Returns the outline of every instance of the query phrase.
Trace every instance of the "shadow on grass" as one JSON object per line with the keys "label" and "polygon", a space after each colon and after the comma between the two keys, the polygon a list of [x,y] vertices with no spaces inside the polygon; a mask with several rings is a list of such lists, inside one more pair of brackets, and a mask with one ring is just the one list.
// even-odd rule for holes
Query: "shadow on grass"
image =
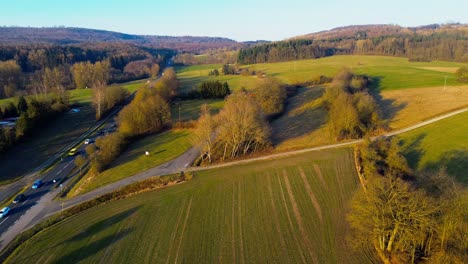
{"label": "shadow on grass", "polygon": [[425,152],[423,148],[422,147],[422,143],[423,139],[428,135],[425,133],[420,133],[415,139],[411,139],[411,142],[406,142],[408,141],[402,140],[400,141],[400,145],[403,146],[403,153],[407,161],[410,168],[415,169],[417,168],[421,159]]}
{"label": "shadow on grass", "polygon": [[62,148],[68,145],[95,123],[93,107],[89,104],[78,113],[66,112],[47,122],[29,137],[25,139],[4,153],[0,155],[0,182],[6,181],[20,177],[34,169],[55,154]]}
{"label": "shadow on grass", "polygon": [[[127,218],[132,216],[138,209],[140,207],[135,207],[119,213],[100,221],[94,224],[72,237],[60,243],[55,244],[41,250],[41,251],[31,255],[23,256],[17,259],[19,261],[33,260],[38,255],[42,255],[44,251],[49,251],[61,245],[86,240],[96,234],[121,222]],[[115,234],[109,235],[105,237],[77,249],[61,257],[52,263],[76,263],[88,257],[93,255],[109,246],[128,235],[133,229],[126,229]]]}
{"label": "shadow on grass", "polygon": [[121,212],[110,217],[102,220],[90,226],[78,234],[68,239],[62,243],[60,244],[64,244],[78,241],[83,240],[89,237],[94,235],[99,232],[112,226],[119,223],[127,218],[132,216],[138,209],[140,207],[135,207],[122,212]]}
{"label": "shadow on grass", "polygon": [[83,247],[77,249],[61,257],[57,260],[51,263],[78,263],[111,246],[115,243],[124,238],[134,230],[134,228],[128,228],[116,234],[112,234],[91,243]]}
{"label": "shadow on grass", "polygon": [[439,161],[433,162],[428,164],[424,166],[423,170],[427,170],[436,171],[441,168],[445,168],[448,175],[455,178],[457,181],[465,186],[468,186],[468,149],[457,149],[459,150],[454,150],[444,153]]}
{"label": "shadow on grass", "polygon": [[[171,133],[169,132],[164,132],[154,135],[149,135],[136,140],[130,145],[120,157],[111,164],[107,170],[111,169],[125,163],[133,161],[145,155],[146,149],[143,148],[149,144],[147,143],[151,143],[155,140],[158,140],[158,145],[163,145],[173,141],[177,141],[180,138],[186,136],[182,134],[179,134],[172,136],[166,138],[165,140],[157,139],[151,140],[152,138],[157,137],[163,137],[165,133]],[[155,153],[149,153],[152,155],[158,154],[167,150],[163,150]],[[150,140],[151,142],[146,142]]]}
{"label": "shadow on grass", "polygon": [[322,96],[324,90],[319,88],[314,88],[300,87],[296,94],[287,99],[287,103],[285,112],[271,123],[272,131],[272,139],[274,146],[286,140],[302,136],[310,133],[316,130],[326,123],[327,119],[327,113],[321,106],[307,106],[307,104],[312,104],[314,101]]}
{"label": "shadow on grass", "polygon": [[379,105],[382,112],[382,118],[387,121],[389,121],[395,117],[397,113],[406,107],[408,103],[396,103],[396,100],[392,99],[384,99],[381,95],[381,91],[380,87],[383,76],[372,76],[369,86],[369,92]]}

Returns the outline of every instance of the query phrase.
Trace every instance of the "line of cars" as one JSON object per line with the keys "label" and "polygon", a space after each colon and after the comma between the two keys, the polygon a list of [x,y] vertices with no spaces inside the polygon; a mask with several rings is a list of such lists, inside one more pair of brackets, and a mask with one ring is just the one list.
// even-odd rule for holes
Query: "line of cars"
{"label": "line of cars", "polygon": [[[14,204],[19,203],[25,201],[27,197],[24,193],[17,195],[13,201]],[[8,206],[3,208],[0,211],[0,218],[4,218],[5,217],[10,213],[12,209]],[[42,180],[41,180],[39,179],[35,181],[32,186],[32,189],[38,189],[45,184],[44,183]]]}

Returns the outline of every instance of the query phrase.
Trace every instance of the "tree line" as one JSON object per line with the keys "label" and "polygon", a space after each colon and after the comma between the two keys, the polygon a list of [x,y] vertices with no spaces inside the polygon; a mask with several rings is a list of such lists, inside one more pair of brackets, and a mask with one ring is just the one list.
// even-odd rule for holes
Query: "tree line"
{"label": "tree line", "polygon": [[108,63],[110,67],[109,77],[108,81],[112,83],[119,83],[149,77],[154,77],[158,75],[159,69],[175,52],[164,49],[144,48],[126,44],[106,43],[107,44],[82,44],[74,46],[66,45],[35,44],[27,45],[0,45],[0,99],[18,95],[37,94],[41,88],[43,77],[47,71],[59,71],[61,76],[61,83],[65,90],[76,88],[85,88],[88,83],[74,81],[74,77],[79,68],[85,64],[94,64],[98,62]]}
{"label": "tree line", "polygon": [[88,146],[86,150],[90,161],[90,174],[96,176],[105,169],[116,159],[129,143],[142,136],[160,132],[171,126],[171,113],[169,105],[178,87],[178,81],[175,72],[172,67],[164,70],[162,76],[154,83],[139,88],[133,100],[120,111],[117,118],[118,131],[102,137],[96,140],[96,144]]}
{"label": "tree line", "polygon": [[443,168],[437,171],[414,173],[409,167],[400,149],[398,140],[385,138],[374,141],[369,140],[356,148],[356,156],[359,170],[362,180],[362,188],[355,195],[352,201],[351,211],[348,216],[348,220],[352,227],[351,242],[359,252],[369,247],[383,263],[462,263],[466,262],[468,245],[467,232],[468,222],[467,189],[461,186],[448,176]]}
{"label": "tree line", "polygon": [[68,105],[56,98],[51,97],[47,98],[38,98],[40,99],[30,98],[27,100],[21,96],[18,100],[16,105],[10,103],[0,111],[0,118],[15,117],[20,116],[15,122],[16,126],[0,126],[0,154],[11,148],[16,143],[26,138],[31,135],[41,127],[45,125],[52,118],[68,109]]}
{"label": "tree line", "polygon": [[367,76],[353,74],[349,69],[344,69],[335,76],[330,86],[326,90],[322,98],[323,102],[329,113],[329,123],[334,135],[338,140],[352,138],[359,138],[372,135],[385,127],[380,115],[380,110],[377,103],[370,93],[368,88],[370,81]]}
{"label": "tree line", "polygon": [[237,60],[239,64],[249,64],[307,59],[317,58],[341,54],[355,54],[378,55],[407,57],[411,60],[416,61],[427,61],[436,60],[468,62],[468,37],[465,30],[461,30],[449,28],[444,28],[436,31],[422,32],[423,31],[409,32],[403,31],[400,33],[387,34],[383,33],[377,36],[368,36],[363,32],[357,31],[355,35],[347,36],[336,36],[328,38],[322,38],[318,37],[314,39],[288,40],[242,48],[239,52]]}

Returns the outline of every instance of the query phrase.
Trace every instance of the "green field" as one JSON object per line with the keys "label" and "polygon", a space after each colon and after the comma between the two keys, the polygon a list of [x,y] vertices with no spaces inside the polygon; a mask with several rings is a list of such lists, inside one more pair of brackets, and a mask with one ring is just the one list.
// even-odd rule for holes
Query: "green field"
{"label": "green field", "polygon": [[348,229],[345,217],[348,201],[359,185],[354,167],[351,149],[336,149],[327,151],[310,153],[278,159],[274,161],[264,161],[198,172],[192,181],[167,188],[141,194],[93,208],[51,227],[23,244],[10,259],[8,263],[61,263],[65,262],[96,263],[366,263],[364,256],[353,254],[348,248],[345,237]]}
{"label": "green field", "polygon": [[[453,73],[456,68],[467,65],[467,64],[451,62],[409,62],[407,58],[379,56],[366,56],[344,55],[342,56],[334,56],[317,59],[275,63],[271,63],[241,66],[247,67],[253,70],[260,70],[264,72],[269,76],[273,76],[278,78],[283,82],[289,84],[302,83],[323,75],[333,77],[342,67],[348,67],[357,73],[370,75],[378,80],[378,87],[383,90],[391,90],[407,88],[426,87],[439,86],[444,85],[445,76],[447,76],[447,86],[458,85],[456,79]],[[217,79],[221,81],[227,81],[234,91],[243,87],[250,89],[254,86],[258,79],[254,76],[245,76],[233,75],[214,77],[208,76],[209,70],[216,68],[220,69],[221,65],[204,65],[178,68],[178,76],[181,80],[181,91],[188,91],[199,84],[202,80]]]}
{"label": "green field", "polygon": [[179,121],[179,116],[181,122],[185,121],[196,120],[200,117],[201,107],[203,104],[207,104],[210,108],[212,114],[216,114],[224,105],[224,100],[220,99],[195,99],[193,100],[186,100],[173,102],[171,106],[171,116],[173,122]]}
{"label": "green field", "polygon": [[[70,101],[73,105],[73,103],[82,104],[87,103],[91,103],[92,97],[92,89],[75,89],[69,91]],[[135,91],[143,85],[146,81],[146,78],[145,80],[141,80],[120,84],[115,84],[112,86],[120,86],[126,89],[131,93]]]}
{"label": "green field", "polygon": [[[92,98],[92,89],[74,89],[68,91],[69,95],[69,99],[72,104],[75,103],[82,104],[86,103],[90,103]],[[146,82],[146,79],[142,80],[140,80],[119,84],[114,84],[111,86],[121,86],[131,92],[135,91],[140,87]],[[15,104],[17,103],[17,97],[14,97],[10,98],[0,99],[0,106],[5,104],[9,102],[11,102]]]}
{"label": "green field", "polygon": [[400,136],[403,146],[405,154],[411,167],[416,170],[433,169],[437,169],[442,167],[446,167],[447,171],[450,175],[455,177],[464,184],[468,185],[468,112],[451,117],[406,133]]}
{"label": "green field", "polygon": [[[84,176],[70,192],[71,195],[76,195],[90,191],[94,189],[117,181],[157,166],[163,163],[173,159],[181,155],[191,147],[189,130],[172,130],[170,131],[145,137],[130,144],[128,148],[111,164],[110,168],[106,170],[97,176],[93,177]],[[145,156],[145,151],[149,152],[150,156]]]}

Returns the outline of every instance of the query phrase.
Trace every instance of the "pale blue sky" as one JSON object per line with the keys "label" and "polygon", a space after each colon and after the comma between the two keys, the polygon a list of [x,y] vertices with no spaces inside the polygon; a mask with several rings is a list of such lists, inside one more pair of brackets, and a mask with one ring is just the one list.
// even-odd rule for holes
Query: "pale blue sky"
{"label": "pale blue sky", "polygon": [[352,24],[398,24],[404,26],[413,26],[436,23],[459,22],[468,23],[468,0],[426,0],[422,1],[402,0],[379,1],[375,0],[351,0],[347,1],[329,0],[286,0],[282,1],[252,0],[135,0],[129,1],[113,0],[0,0],[0,26],[67,26],[103,29],[133,34],[214,36],[226,37],[241,41],[262,39],[269,40],[279,40],[290,37]]}

